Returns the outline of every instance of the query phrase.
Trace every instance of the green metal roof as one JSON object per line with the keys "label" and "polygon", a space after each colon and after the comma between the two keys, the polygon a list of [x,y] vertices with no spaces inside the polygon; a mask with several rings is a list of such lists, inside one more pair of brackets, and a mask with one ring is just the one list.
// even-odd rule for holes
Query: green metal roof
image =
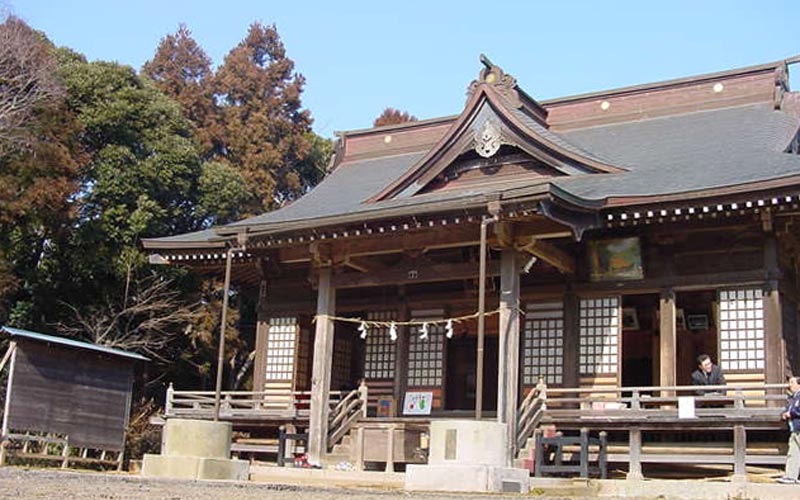
{"label": "green metal roof", "polygon": [[0,329],[0,333],[4,333],[12,337],[20,337],[32,340],[57,344],[79,349],[90,350],[107,354],[138,360],[149,361],[149,359],[138,354],[121,350],[66,338],[48,335],[10,327],[3,325]]}

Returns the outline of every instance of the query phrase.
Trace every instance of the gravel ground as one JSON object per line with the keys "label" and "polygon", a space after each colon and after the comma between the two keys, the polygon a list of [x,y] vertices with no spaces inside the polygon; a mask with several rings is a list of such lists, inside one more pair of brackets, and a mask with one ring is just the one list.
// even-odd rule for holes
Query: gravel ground
{"label": "gravel ground", "polygon": [[332,500],[336,499],[353,500],[435,500],[456,499],[460,500],[515,499],[526,498],[519,495],[410,494],[395,490],[329,489],[255,483],[204,482],[157,479],[146,479],[125,474],[60,471],[11,467],[0,467],[0,498],[5,499],[112,500],[252,500]]}

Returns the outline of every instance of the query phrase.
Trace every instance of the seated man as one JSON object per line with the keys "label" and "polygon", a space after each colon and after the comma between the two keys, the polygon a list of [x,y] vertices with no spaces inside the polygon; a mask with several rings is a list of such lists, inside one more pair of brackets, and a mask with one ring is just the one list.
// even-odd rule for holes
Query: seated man
{"label": "seated man", "polygon": [[[701,354],[697,359],[698,369],[693,372],[691,376],[693,385],[702,386],[726,385],[726,381],[720,367],[713,364],[710,357],[706,354]],[[696,391],[697,395],[702,396],[708,394],[722,394],[721,390],[711,390],[709,391],[700,389]]]}

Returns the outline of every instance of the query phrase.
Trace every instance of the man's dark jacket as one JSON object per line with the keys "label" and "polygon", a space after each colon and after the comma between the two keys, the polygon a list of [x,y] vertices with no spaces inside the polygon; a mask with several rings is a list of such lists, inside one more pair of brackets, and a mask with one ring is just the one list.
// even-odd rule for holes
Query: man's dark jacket
{"label": "man's dark jacket", "polygon": [[[719,366],[716,365],[712,365],[712,369],[710,373],[706,373],[704,370],[700,369],[695,370],[692,374],[692,384],[700,386],[705,385],[726,385],[726,380]],[[707,391],[699,390],[695,392],[699,395],[703,395],[707,393],[720,392],[718,391]]]}
{"label": "man's dark jacket", "polygon": [[788,420],[789,430],[792,432],[800,432],[800,391],[798,391],[789,398],[785,411],[789,413],[790,418]]}

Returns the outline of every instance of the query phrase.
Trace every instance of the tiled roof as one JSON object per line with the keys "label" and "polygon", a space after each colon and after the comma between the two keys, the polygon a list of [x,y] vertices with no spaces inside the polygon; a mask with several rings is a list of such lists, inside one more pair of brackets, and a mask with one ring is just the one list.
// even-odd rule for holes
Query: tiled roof
{"label": "tiled roof", "polygon": [[783,152],[800,126],[800,120],[783,112],[773,110],[770,105],[760,104],[701,112],[577,130],[561,133],[572,142],[605,158],[630,171],[613,175],[570,177],[559,178],[555,184],[578,200],[594,201],[615,197],[650,196],[706,190],[800,174],[800,156]]}
{"label": "tiled roof", "polygon": [[[627,121],[556,131],[551,130],[519,109],[510,107],[507,111],[534,136],[578,157],[627,170],[620,172],[587,173],[576,167],[550,180],[551,184],[530,184],[524,177],[503,183],[395,197],[380,201],[368,201],[417,166],[428,150],[389,155],[373,147],[367,159],[345,158],[317,187],[294,203],[278,210],[210,230],[143,241],[146,248],[159,248],[183,246],[201,248],[222,245],[224,238],[243,230],[272,233],[381,219],[403,215],[412,215],[485,205],[485,194],[496,193],[507,199],[524,196],[551,195],[574,204],[596,209],[611,204],[640,203],[666,196],[707,196],[710,191],[800,175],[800,156],[784,152],[800,126],[800,117],[774,108],[774,104],[762,98],[759,104],[715,101],[714,109],[677,111],[667,116],[649,118],[641,112]],[[772,73],[758,81],[757,90],[771,99]],[[376,144],[383,144],[383,134],[372,138],[367,130],[359,133]],[[414,130],[422,134],[426,129],[417,126]],[[795,94],[787,94],[789,103]],[[683,84],[684,79],[670,83]]]}

